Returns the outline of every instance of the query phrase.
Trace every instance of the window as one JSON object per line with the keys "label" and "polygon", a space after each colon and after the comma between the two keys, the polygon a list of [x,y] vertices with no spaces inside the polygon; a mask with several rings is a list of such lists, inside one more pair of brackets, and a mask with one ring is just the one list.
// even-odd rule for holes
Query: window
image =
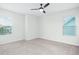
{"label": "window", "polygon": [[64,21],[64,35],[68,35],[75,36],[76,34],[76,28],[75,24],[76,26],[75,21],[75,17],[73,16],[69,16],[65,18]]}
{"label": "window", "polygon": [[2,35],[11,34],[12,30],[12,26],[11,19],[8,18],[10,17],[0,16],[0,35]]}

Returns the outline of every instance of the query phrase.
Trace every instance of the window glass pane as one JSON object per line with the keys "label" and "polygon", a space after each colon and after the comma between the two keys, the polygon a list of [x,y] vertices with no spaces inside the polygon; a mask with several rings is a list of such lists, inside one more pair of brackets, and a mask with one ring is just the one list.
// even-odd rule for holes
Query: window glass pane
{"label": "window glass pane", "polygon": [[75,21],[75,17],[73,16],[68,16],[70,17],[66,17],[64,21],[64,29],[63,27],[64,31],[64,35],[71,35],[75,36],[76,34],[76,28],[75,24],[76,26]]}
{"label": "window glass pane", "polygon": [[9,17],[1,16],[0,17],[0,35],[2,35],[11,34],[12,30],[12,23],[10,18]]}
{"label": "window glass pane", "polygon": [[64,20],[64,26],[75,26],[75,17],[73,16],[68,16],[70,17],[66,17]]}

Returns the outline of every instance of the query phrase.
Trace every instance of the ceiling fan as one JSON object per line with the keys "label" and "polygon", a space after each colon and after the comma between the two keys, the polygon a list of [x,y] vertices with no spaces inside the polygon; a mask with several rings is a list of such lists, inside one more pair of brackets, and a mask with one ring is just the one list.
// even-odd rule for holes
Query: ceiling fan
{"label": "ceiling fan", "polygon": [[31,9],[29,10],[40,10],[41,13],[42,11],[45,15],[46,11],[43,9],[45,8],[50,4],[48,3],[47,3],[44,5],[41,3],[39,8]]}

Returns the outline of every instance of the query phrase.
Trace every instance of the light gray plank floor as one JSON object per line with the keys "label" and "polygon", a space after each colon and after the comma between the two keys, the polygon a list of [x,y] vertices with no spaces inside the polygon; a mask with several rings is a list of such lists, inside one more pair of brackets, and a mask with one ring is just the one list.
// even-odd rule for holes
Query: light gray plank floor
{"label": "light gray plank floor", "polygon": [[34,40],[27,41],[23,40],[19,41],[6,44],[2,45],[0,45],[0,55],[78,55],[79,54],[78,50],[79,52],[79,47],[77,46],[70,45],[62,43],[51,41],[43,39],[32,39]]}

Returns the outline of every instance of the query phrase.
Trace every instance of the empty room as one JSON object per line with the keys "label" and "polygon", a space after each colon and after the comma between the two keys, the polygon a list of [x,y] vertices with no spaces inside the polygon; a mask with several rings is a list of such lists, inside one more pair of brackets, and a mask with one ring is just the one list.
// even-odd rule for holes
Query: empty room
{"label": "empty room", "polygon": [[78,55],[79,53],[79,22],[79,3],[0,3],[0,55]]}

